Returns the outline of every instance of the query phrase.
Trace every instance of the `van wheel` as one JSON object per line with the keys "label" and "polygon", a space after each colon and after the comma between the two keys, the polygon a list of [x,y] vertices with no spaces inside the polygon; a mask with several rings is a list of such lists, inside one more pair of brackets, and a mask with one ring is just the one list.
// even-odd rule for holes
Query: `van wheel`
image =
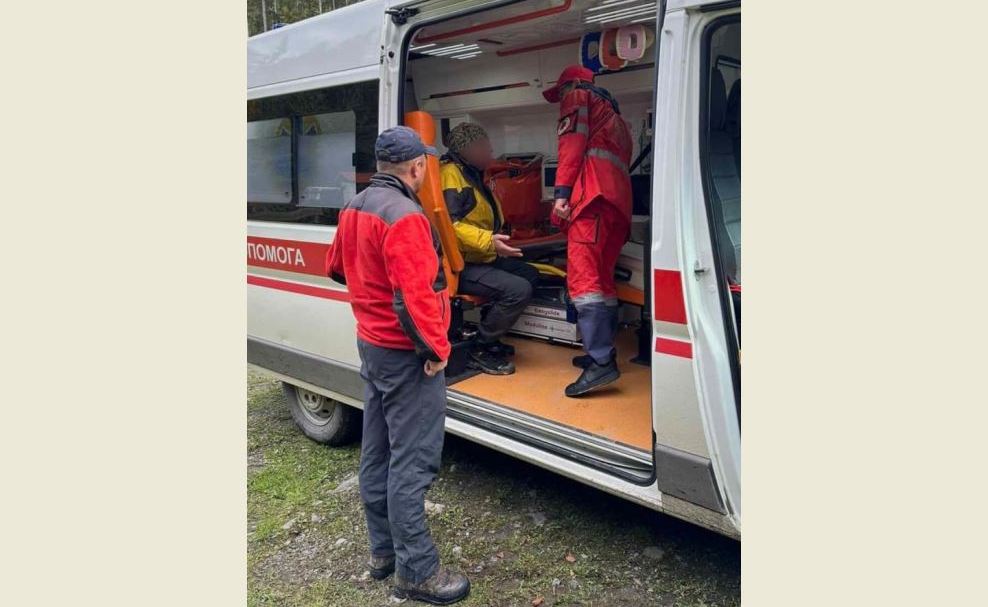
{"label": "van wheel", "polygon": [[319,443],[335,446],[343,445],[355,438],[360,426],[360,412],[354,408],[317,393],[283,382],[283,388],[294,421],[306,436]]}

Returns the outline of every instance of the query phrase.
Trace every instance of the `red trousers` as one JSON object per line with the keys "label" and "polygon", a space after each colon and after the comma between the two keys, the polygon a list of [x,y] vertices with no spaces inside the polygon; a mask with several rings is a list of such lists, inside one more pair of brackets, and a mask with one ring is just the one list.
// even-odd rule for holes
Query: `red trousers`
{"label": "red trousers", "polygon": [[631,220],[614,205],[598,197],[588,203],[569,224],[567,232],[567,284],[570,297],[575,305],[604,302],[609,305],[617,305],[617,299],[614,272],[621,249],[628,239]]}

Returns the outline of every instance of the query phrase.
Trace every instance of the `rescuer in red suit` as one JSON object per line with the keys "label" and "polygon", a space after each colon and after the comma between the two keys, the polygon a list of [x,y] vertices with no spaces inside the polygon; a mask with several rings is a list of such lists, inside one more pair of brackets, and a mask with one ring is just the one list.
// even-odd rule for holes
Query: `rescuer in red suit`
{"label": "rescuer in red suit", "polygon": [[567,284],[570,297],[577,309],[579,325],[586,355],[574,358],[573,364],[584,369],[579,379],[565,388],[566,396],[577,397],[619,379],[615,345],[618,322],[618,302],[613,272],[621,249],[628,237],[631,223],[632,196],[629,172],[633,144],[629,128],[620,115],[618,105],[609,92],[593,85],[594,73],[578,64],[563,69],[554,87],[542,93],[548,102],[561,104],[558,125],[558,166],[555,179],[555,200],[553,222],[567,233]]}

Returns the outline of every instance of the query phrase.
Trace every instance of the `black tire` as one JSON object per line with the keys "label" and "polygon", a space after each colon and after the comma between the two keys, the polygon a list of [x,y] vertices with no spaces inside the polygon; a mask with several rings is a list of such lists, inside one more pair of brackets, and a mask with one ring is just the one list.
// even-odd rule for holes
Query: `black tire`
{"label": "black tire", "polygon": [[339,446],[349,443],[358,436],[361,424],[361,412],[357,409],[329,398],[283,382],[283,389],[293,420],[306,436],[316,442],[332,446]]}

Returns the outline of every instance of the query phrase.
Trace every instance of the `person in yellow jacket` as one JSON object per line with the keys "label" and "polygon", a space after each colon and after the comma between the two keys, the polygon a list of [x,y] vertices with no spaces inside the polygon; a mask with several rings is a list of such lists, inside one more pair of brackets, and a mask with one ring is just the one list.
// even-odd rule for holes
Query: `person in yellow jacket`
{"label": "person in yellow jacket", "polygon": [[446,140],[448,151],[441,159],[441,181],[444,199],[453,223],[465,265],[460,275],[459,292],[483,297],[494,303],[482,320],[476,345],[470,353],[471,361],[484,372],[497,375],[513,374],[515,368],[509,357],[515,353],[511,346],[500,341],[501,336],[514,324],[530,300],[539,275],[537,269],[521,260],[522,252],[508,244],[509,236],[501,233],[504,221],[500,205],[484,182],[483,172],[494,160],[492,147],[486,131],[477,124],[466,122],[458,125],[450,131]]}

